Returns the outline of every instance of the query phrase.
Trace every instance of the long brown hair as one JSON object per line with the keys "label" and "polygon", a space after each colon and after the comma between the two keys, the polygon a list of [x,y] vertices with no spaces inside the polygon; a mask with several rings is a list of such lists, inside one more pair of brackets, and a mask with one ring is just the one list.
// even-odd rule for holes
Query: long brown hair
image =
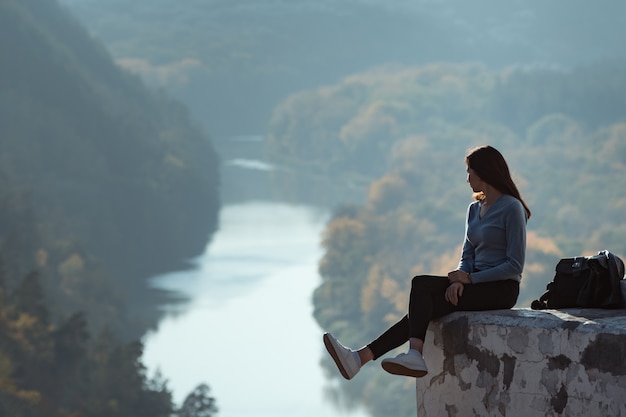
{"label": "long brown hair", "polygon": [[[488,145],[471,149],[465,158],[467,166],[473,170],[479,178],[495,188],[502,193],[511,195],[519,200],[522,204],[529,219],[531,215],[531,212],[521,195],[516,185],[511,177],[508,166],[504,158],[500,152]],[[480,192],[475,198],[480,199],[484,197]]]}

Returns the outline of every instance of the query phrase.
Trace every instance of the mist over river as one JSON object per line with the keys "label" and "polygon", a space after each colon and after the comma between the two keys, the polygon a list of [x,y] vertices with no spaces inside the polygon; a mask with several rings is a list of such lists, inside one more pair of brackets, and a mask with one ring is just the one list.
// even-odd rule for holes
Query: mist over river
{"label": "mist over river", "polygon": [[[206,382],[211,388],[210,395],[216,398],[220,417],[366,416],[363,410],[348,411],[339,409],[326,393],[331,383],[318,363],[325,354],[321,337],[323,331],[313,319],[311,298],[313,290],[319,283],[317,264],[321,256],[320,234],[329,216],[327,210],[307,205],[289,204],[268,198],[264,200],[257,197],[248,201],[231,202],[223,206],[220,216],[220,227],[203,255],[193,261],[194,269],[154,278],[154,285],[189,296],[189,301],[180,305],[167,307],[168,312],[155,331],[145,335],[144,361],[150,375],[159,369],[168,382],[176,403],[180,404],[191,390],[201,382]],[[239,169],[261,180],[271,167],[239,158],[225,161],[227,175],[234,175]]]}

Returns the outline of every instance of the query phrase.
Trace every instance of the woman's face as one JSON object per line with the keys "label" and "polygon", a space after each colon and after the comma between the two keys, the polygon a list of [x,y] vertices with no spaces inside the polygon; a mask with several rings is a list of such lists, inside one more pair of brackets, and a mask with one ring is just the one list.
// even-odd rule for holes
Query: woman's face
{"label": "woman's face", "polygon": [[484,183],[480,178],[474,171],[474,170],[469,167],[467,169],[468,176],[467,174],[467,181],[474,193],[475,192],[479,192],[483,191]]}

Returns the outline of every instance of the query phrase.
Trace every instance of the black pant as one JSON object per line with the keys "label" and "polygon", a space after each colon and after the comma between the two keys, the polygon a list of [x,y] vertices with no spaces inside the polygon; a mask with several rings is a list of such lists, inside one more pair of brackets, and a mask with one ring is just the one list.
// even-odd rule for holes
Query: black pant
{"label": "black pant", "polygon": [[447,277],[435,276],[415,276],[412,281],[409,303],[409,313],[375,340],[368,345],[372,351],[375,359],[403,344],[412,337],[424,340],[429,322],[433,319],[440,317],[455,311],[481,311],[503,309],[511,309],[515,304],[519,294],[519,282],[512,280],[505,280],[476,284],[465,285],[463,293],[456,307],[445,299],[445,291],[450,284]]}

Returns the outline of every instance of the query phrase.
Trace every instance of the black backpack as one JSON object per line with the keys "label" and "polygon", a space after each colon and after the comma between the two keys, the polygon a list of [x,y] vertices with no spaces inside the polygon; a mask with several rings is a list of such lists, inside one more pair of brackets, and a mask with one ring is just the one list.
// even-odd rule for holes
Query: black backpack
{"label": "black backpack", "polygon": [[605,249],[599,252],[596,256],[568,258],[563,258],[557,263],[555,276],[547,286],[547,290],[539,299],[532,302],[531,306],[533,310],[568,308],[600,308],[609,309],[624,308],[624,303],[621,292],[620,282],[624,277],[624,263],[620,258]]}

